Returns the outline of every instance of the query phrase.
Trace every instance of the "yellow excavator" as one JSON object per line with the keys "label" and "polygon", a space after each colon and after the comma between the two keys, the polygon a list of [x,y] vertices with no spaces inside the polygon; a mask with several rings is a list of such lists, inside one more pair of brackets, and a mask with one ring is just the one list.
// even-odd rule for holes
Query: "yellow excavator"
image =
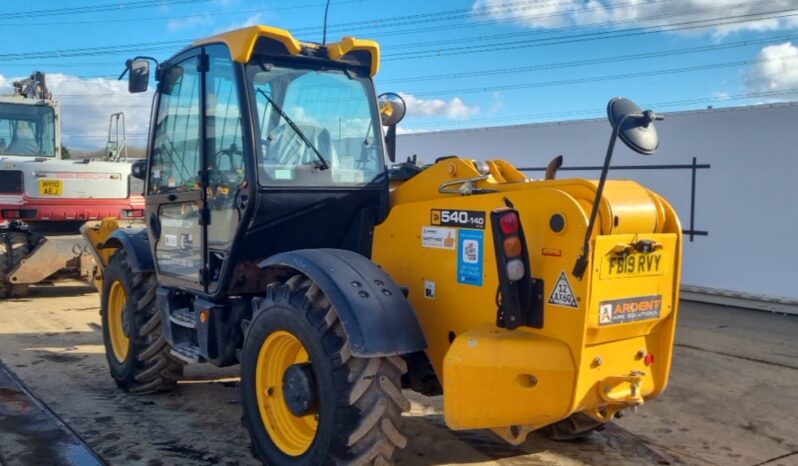
{"label": "yellow excavator", "polygon": [[[556,160],[544,180],[529,179],[506,161],[444,157],[425,167],[414,163],[395,164],[396,128],[406,108],[397,94],[376,95],[373,82],[381,61],[377,42],[346,37],[335,43],[302,42],[283,29],[255,25],[198,41],[153,69],[157,81],[146,160],[135,164],[132,173],[145,181],[145,228],[120,228],[112,219],[83,230],[99,263],[103,336],[111,375],[122,390],[148,394],[177,387],[185,364],[203,362],[221,366],[240,365],[244,419],[257,457],[269,465],[386,464],[407,442],[400,415],[410,407],[402,389],[443,396],[445,421],[453,429],[490,429],[512,444],[521,444],[531,430],[544,429],[554,438],[581,437],[662,393],[669,377],[677,312],[682,240],[679,218],[664,198],[633,181],[606,180],[617,138],[638,153],[650,155],[657,149],[656,114],[619,97],[607,106],[612,133],[600,180],[555,179]],[[152,58],[136,57],[126,63],[130,92],[148,89]]]}

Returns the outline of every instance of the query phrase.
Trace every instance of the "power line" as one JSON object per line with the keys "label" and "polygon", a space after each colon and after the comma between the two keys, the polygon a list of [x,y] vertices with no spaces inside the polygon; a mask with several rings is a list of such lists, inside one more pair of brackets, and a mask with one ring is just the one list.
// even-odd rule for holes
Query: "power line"
{"label": "power line", "polygon": [[[751,0],[721,7],[693,9],[683,9],[678,11],[641,17],[636,17],[619,20],[598,22],[553,28],[540,29],[524,32],[514,32],[485,36],[440,40],[436,41],[435,45],[454,43],[470,42],[511,38],[515,40],[522,36],[533,36],[560,32],[599,28],[609,28],[624,24],[647,24],[659,19],[690,15],[697,15],[719,11],[724,11],[724,18],[729,11],[744,6],[766,5],[771,4],[773,0]],[[408,43],[392,46],[391,50],[406,48],[411,49],[430,45],[429,41],[423,42]],[[514,19],[525,20],[538,19],[565,14],[571,12],[565,12],[512,18]],[[643,4],[647,6],[658,2],[670,0],[654,0],[656,1],[643,3],[635,2],[623,4],[612,4],[611,8],[617,8]],[[607,10],[610,6],[579,10],[580,13],[595,11]],[[656,23],[649,26],[657,27]]]}
{"label": "power line", "polygon": [[[545,38],[489,44],[452,47],[436,50],[405,52],[384,55],[383,61],[437,57],[450,55],[478,53],[492,51],[555,45],[570,43],[619,38],[665,32],[680,31],[727,25],[798,16],[798,13],[794,13],[798,8],[792,8],[776,11],[715,18],[685,21],[654,26],[645,26],[609,31],[599,31]],[[766,17],[759,17],[764,15],[771,15]]]}
{"label": "power line", "polygon": [[479,70],[444,74],[408,76],[378,81],[382,84],[387,83],[400,83],[464,78],[521,73],[536,71],[559,69],[639,60],[706,52],[773,43],[798,39],[798,34],[758,39],[729,43],[664,50],[635,54],[551,63],[518,67]]}
{"label": "power line", "polygon": [[447,94],[457,94],[457,95],[503,91],[556,86],[589,83],[613,80],[636,78],[692,72],[718,69],[723,68],[744,66],[771,61],[782,61],[798,59],[798,57],[783,57],[775,59],[759,59],[701,65],[631,73],[598,76],[526,83],[521,83],[497,86],[439,90],[412,93],[416,96],[425,96]]}
{"label": "power line", "polygon": [[[518,120],[539,121],[554,118],[570,118],[582,116],[596,116],[605,114],[606,107],[556,112],[546,112],[498,117],[472,118],[449,121],[446,125],[442,124],[407,129],[425,129],[429,130],[446,129],[457,129],[464,124],[485,123],[498,123]],[[734,95],[696,98],[656,102],[643,104],[642,107],[656,109],[720,102],[729,102],[743,100],[779,97],[798,96],[798,88],[792,88],[778,91],[768,91],[744,93]]]}
{"label": "power line", "polygon": [[[769,19],[798,16],[798,13],[786,13],[798,10],[797,8],[727,17],[695,20],[651,26],[583,33],[547,38],[489,44],[454,47],[413,52],[406,52],[385,55],[383,61],[436,57],[456,54],[477,53],[498,50],[557,45],[568,43],[610,39],[664,32],[679,31],[723,25],[736,24]],[[0,60],[7,61],[105,55],[146,51],[150,53],[162,50],[171,50],[179,44],[191,43],[191,40],[182,40],[160,41],[99,47],[90,47],[33,52],[0,54]]]}
{"label": "power line", "polygon": [[[179,15],[138,17],[132,18],[106,18],[93,20],[89,20],[46,22],[2,23],[2,17],[0,17],[0,23],[3,27],[21,26],[19,27],[40,26],[75,25],[82,24],[118,23],[133,22],[141,22],[178,19],[200,18],[208,16],[231,16],[278,11],[301,9],[324,6],[324,4],[316,3],[312,4],[297,5],[278,7],[231,11],[223,11],[210,13]],[[343,0],[336,2],[337,4],[356,3],[364,2],[369,0]]]}
{"label": "power line", "polygon": [[162,6],[167,5],[177,5],[205,3],[212,0],[140,0],[123,3],[99,4],[73,7],[14,12],[0,13],[0,20],[5,19],[16,19],[83,14],[112,11],[116,10],[121,11]]}

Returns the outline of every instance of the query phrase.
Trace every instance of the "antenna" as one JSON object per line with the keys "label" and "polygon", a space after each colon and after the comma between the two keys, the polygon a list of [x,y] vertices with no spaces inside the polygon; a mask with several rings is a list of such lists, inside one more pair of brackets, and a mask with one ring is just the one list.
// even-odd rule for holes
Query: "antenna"
{"label": "antenna", "polygon": [[329,7],[331,0],[327,0],[325,10],[324,20],[323,35],[322,46],[326,45],[327,25]]}

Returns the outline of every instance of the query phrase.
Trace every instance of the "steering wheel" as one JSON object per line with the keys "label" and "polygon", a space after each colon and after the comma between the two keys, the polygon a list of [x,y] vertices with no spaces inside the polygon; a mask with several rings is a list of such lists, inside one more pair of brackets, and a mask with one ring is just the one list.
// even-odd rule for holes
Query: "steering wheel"
{"label": "steering wheel", "polygon": [[[232,196],[234,188],[240,184],[243,178],[243,167],[237,167],[235,161],[236,156],[240,157],[243,164],[243,152],[239,150],[236,144],[231,144],[230,148],[225,148],[218,151],[214,154],[214,158],[216,167],[209,167],[209,185],[214,188],[214,199],[225,200]],[[231,168],[228,170],[222,170],[218,169],[219,161],[221,156],[227,156]]]}

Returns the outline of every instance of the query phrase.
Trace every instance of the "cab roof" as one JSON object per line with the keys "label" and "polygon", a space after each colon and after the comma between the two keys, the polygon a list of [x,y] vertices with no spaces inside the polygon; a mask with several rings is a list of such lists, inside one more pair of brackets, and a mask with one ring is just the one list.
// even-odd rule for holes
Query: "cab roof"
{"label": "cab roof", "polygon": [[193,45],[198,46],[216,43],[223,43],[227,45],[235,62],[248,63],[254,53],[262,48],[270,55],[285,55],[294,56],[309,55],[318,56],[318,52],[325,52],[328,59],[369,68],[371,76],[377,75],[380,64],[380,50],[377,41],[360,39],[348,36],[335,43],[328,43],[323,46],[317,43],[298,41],[289,31],[279,28],[260,25],[256,25],[230,31],[195,41]]}

